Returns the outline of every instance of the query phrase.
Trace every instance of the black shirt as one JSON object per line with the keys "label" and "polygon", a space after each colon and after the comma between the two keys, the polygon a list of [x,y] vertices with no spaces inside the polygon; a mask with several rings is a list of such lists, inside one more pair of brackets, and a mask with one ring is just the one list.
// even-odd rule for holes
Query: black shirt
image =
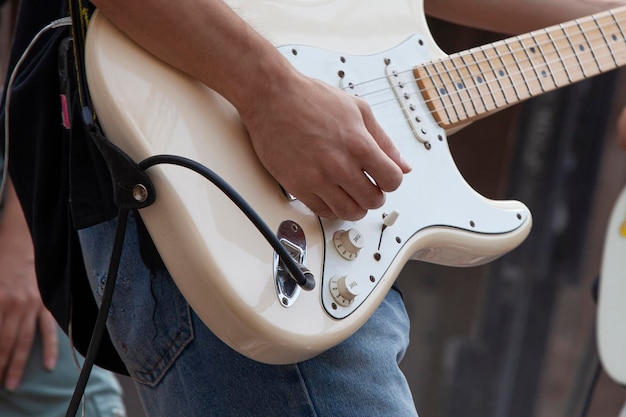
{"label": "black shirt", "polygon": [[[62,126],[59,73],[59,49],[62,40],[71,34],[68,26],[47,31],[35,45],[20,68],[12,88],[8,113],[10,123],[8,164],[9,171],[33,238],[37,276],[43,300],[66,333],[71,319],[74,343],[81,353],[85,354],[97,312],[97,308],[88,283],[78,241],[76,230],[113,218],[118,213],[113,201],[110,175],[102,157],[86,133],[78,117],[73,117],[71,130]],[[22,0],[9,62],[9,74],[35,34],[52,21],[68,15],[67,1],[62,0]],[[106,335],[96,364],[121,373],[127,373]],[[70,100],[74,105],[69,108],[77,109],[77,100]],[[69,99],[73,98],[76,89],[71,89]],[[2,123],[6,113],[3,100]]]}

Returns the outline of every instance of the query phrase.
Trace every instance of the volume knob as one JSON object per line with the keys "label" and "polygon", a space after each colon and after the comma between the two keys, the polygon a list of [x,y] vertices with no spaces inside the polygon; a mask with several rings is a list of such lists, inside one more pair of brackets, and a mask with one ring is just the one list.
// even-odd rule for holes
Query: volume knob
{"label": "volume knob", "polygon": [[360,291],[360,287],[357,280],[347,278],[349,276],[341,275],[332,277],[330,281],[330,288],[331,294],[337,303],[345,307],[349,306],[353,301],[355,297],[359,295]]}
{"label": "volume knob", "polygon": [[339,255],[348,260],[352,260],[356,258],[359,252],[364,247],[364,237],[357,229],[352,228],[348,230],[339,230],[334,233],[333,240],[334,245]]}

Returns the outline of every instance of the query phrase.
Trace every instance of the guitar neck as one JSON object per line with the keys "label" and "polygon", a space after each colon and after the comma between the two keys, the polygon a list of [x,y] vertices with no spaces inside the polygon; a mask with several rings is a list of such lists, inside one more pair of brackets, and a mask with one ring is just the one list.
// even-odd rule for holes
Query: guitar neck
{"label": "guitar neck", "polygon": [[454,54],[440,60],[429,62],[414,68],[414,75],[426,102],[439,126],[446,128],[469,122],[521,101],[614,69],[626,64],[626,6],[572,21]]}

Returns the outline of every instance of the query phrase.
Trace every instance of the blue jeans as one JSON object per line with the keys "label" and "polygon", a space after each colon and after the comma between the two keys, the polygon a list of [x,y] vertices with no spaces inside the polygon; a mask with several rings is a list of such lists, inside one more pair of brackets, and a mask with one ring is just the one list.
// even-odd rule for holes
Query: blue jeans
{"label": "blue jeans", "polygon": [[[265,365],[246,358],[225,345],[204,325],[189,307],[166,271],[150,271],[141,260],[135,220],[130,215],[121,264],[108,323],[112,339],[134,380],[147,415],[160,417],[193,416],[352,416],[356,417],[379,416],[417,416],[407,381],[398,366],[408,345],[409,322],[401,297],[395,289],[391,290],[379,309],[361,329],[341,344],[308,361],[291,365]],[[96,299],[101,300],[117,221],[113,220],[79,231],[86,265]]]}

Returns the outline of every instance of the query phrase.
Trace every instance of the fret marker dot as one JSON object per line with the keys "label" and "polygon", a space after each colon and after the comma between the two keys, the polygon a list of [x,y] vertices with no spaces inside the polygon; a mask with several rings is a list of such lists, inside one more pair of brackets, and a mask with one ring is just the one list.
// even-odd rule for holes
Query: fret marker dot
{"label": "fret marker dot", "polygon": [[499,70],[499,74],[500,76],[504,76],[504,71],[503,70]]}
{"label": "fret marker dot", "polygon": [[547,74],[546,70],[542,70],[541,73],[541,74],[544,78],[548,75]]}
{"label": "fret marker dot", "polygon": [[613,33],[611,37],[613,41],[617,41],[617,36],[614,34]]}
{"label": "fret marker dot", "polygon": [[530,51],[531,53],[535,53],[536,51],[535,47],[530,47]]}
{"label": "fret marker dot", "polygon": [[457,85],[458,90],[459,89],[463,89],[464,86],[463,85],[460,81]]}
{"label": "fret marker dot", "polygon": [[483,78],[479,76],[476,78],[476,79],[478,83],[483,83]]}
{"label": "fret marker dot", "polygon": [[441,95],[445,95],[446,93],[446,92],[445,88],[440,88],[440,90],[439,90]]}
{"label": "fret marker dot", "polygon": [[579,45],[579,49],[580,51],[584,51],[585,49],[584,45],[580,44],[582,45]]}

